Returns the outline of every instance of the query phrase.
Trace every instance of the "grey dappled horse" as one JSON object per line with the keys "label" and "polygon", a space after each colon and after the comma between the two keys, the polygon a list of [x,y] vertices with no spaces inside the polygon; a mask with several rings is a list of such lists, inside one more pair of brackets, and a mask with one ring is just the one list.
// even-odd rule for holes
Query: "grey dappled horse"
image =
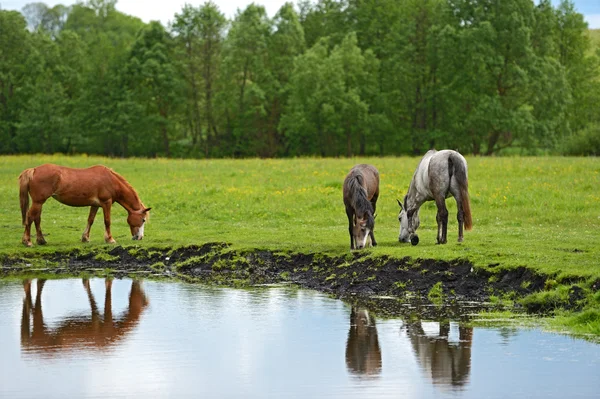
{"label": "grey dappled horse", "polygon": [[374,225],[376,204],[379,193],[379,175],[378,171],[374,166],[365,164],[360,164],[353,167],[345,178],[343,186],[343,199],[349,224],[350,244],[351,249],[355,248],[360,249],[366,246],[370,237],[372,246],[377,246],[373,231]]}
{"label": "grey dappled horse", "polygon": [[418,237],[415,233],[420,224],[419,215],[419,209],[424,202],[434,200],[437,206],[437,214],[436,218],[438,226],[437,239],[437,244],[445,244],[447,240],[448,211],[444,200],[451,195],[455,198],[458,210],[457,215],[458,225],[458,242],[463,242],[463,225],[466,230],[472,230],[472,221],[468,189],[468,178],[467,163],[463,156],[454,150],[444,150],[440,151],[430,150],[424,156],[420,162],[414,174],[407,194],[404,198],[403,204],[397,199],[400,209],[399,218],[400,226],[399,242],[410,242],[415,246],[418,242]]}

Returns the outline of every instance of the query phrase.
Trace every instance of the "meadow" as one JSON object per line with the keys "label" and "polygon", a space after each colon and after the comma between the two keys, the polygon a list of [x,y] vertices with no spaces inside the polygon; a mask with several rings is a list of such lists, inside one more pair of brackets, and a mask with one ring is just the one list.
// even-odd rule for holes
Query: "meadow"
{"label": "meadow", "polygon": [[510,267],[525,266],[550,274],[566,276],[600,277],[600,160],[592,158],[532,157],[467,157],[474,229],[465,233],[465,242],[457,243],[456,205],[453,199],[447,199],[450,214],[447,245],[436,245],[435,205],[429,201],[421,209],[420,245],[414,246],[398,243],[397,198],[402,199],[408,187],[419,158],[408,157],[322,159],[318,158],[224,160],[116,159],[80,156],[10,156],[0,159],[0,254],[39,253],[105,247],[101,211],[92,228],[89,244],[79,242],[90,209],[67,207],[50,198],[43,207],[42,227],[49,245],[26,248],[20,244],[23,231],[19,210],[17,177],[23,169],[49,162],[75,167],[105,164],[121,174],[136,188],[143,202],[152,209],[144,240],[136,243],[131,240],[124,209],[115,203],[112,213],[112,230],[117,243],[124,246],[175,247],[216,241],[228,242],[241,249],[260,248],[308,253],[346,254],[349,250],[347,221],[342,200],[342,183],[345,175],[355,163],[371,163],[379,169],[381,179],[375,231],[379,245],[368,250],[373,255],[443,259],[468,259],[478,266]]}

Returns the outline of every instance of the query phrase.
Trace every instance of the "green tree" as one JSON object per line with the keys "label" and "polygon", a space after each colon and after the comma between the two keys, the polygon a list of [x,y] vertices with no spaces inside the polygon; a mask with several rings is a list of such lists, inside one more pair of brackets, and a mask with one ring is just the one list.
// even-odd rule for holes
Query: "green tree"
{"label": "green tree", "polygon": [[126,79],[134,102],[138,104],[138,114],[134,116],[135,122],[131,128],[132,137],[141,152],[152,156],[160,154],[169,157],[171,153],[171,141],[178,138],[175,132],[175,120],[182,97],[182,82],[178,70],[178,66],[174,63],[172,39],[159,22],[153,21],[139,33],[137,40],[133,43],[126,66]]}
{"label": "green tree", "polygon": [[19,12],[0,10],[0,153],[14,153],[18,149],[15,140],[20,111],[25,107],[32,93],[31,89],[32,81],[35,77],[38,67],[33,61],[35,50],[32,44],[31,34],[27,31],[25,19]]}
{"label": "green tree", "polygon": [[220,139],[224,153],[230,156],[246,156],[258,154],[259,137],[264,136],[265,120],[268,104],[266,90],[268,85],[273,78],[268,67],[268,42],[272,27],[272,23],[267,17],[264,7],[250,4],[247,8],[237,14],[228,33],[223,50],[222,72],[220,76],[219,84],[221,91],[218,100],[220,115],[222,122],[221,135]]}
{"label": "green tree", "polygon": [[204,156],[210,156],[218,134],[214,111],[214,99],[217,88],[216,83],[218,78],[223,39],[227,23],[225,17],[214,3],[207,2],[198,8],[186,4],[179,15],[177,13],[172,27],[181,56],[186,85],[187,98],[186,107],[186,120],[185,124],[191,135],[193,147],[200,146],[203,150]]}

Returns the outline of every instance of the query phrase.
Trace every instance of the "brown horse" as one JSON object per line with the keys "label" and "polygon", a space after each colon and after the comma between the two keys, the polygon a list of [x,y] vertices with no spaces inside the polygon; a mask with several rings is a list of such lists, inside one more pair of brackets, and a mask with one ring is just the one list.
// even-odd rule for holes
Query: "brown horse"
{"label": "brown horse", "polygon": [[351,249],[355,248],[360,249],[366,247],[369,237],[373,246],[377,245],[373,232],[374,228],[376,204],[379,193],[379,175],[378,171],[374,166],[365,164],[360,164],[353,167],[345,178],[343,186],[343,198],[348,219],[349,224],[350,244]]}
{"label": "brown horse", "polygon": [[[104,215],[105,231],[104,242],[115,243],[110,230],[110,212],[112,204],[117,201],[128,213],[128,220],[133,240],[142,240],[144,233],[144,225],[151,209],[144,206],[134,188],[121,176],[109,168],[99,165],[83,169],[70,168],[52,164],[45,164],[34,168],[26,169],[19,175],[20,195],[20,203],[22,215],[22,220],[25,230],[22,241],[27,247],[32,245],[30,235],[31,224],[35,221],[37,243],[41,245],[47,244],[40,227],[42,206],[48,198],[52,197],[63,204],[76,207],[91,206],[87,224],[82,236],[82,242],[88,242],[90,230],[98,209],[102,207]],[[32,205],[29,209],[29,195],[32,200]]]}
{"label": "brown horse", "polygon": [[42,293],[46,280],[38,279],[34,303],[31,292],[31,279],[23,282],[25,294],[23,305],[21,324],[21,345],[27,351],[31,351],[44,356],[51,356],[75,350],[85,349],[102,351],[113,347],[131,333],[138,324],[142,314],[149,302],[139,281],[132,281],[127,310],[119,315],[112,315],[112,279],[105,279],[105,291],[104,312],[101,316],[88,280],[84,278],[83,285],[87,294],[91,310],[91,315],[75,317],[70,316],[51,327],[45,324],[42,307]]}

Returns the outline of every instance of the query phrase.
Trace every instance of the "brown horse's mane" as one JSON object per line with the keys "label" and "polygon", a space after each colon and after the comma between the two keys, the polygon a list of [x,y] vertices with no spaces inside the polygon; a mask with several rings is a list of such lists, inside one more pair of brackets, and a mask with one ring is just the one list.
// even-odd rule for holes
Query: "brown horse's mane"
{"label": "brown horse's mane", "polygon": [[[105,168],[111,172],[117,179],[132,191],[136,199],[141,205],[144,210],[146,207],[140,199],[140,198],[137,192],[133,186],[121,175],[115,171],[111,168],[105,166]],[[149,219],[150,215],[149,216],[149,212],[146,213],[146,218]]]}

